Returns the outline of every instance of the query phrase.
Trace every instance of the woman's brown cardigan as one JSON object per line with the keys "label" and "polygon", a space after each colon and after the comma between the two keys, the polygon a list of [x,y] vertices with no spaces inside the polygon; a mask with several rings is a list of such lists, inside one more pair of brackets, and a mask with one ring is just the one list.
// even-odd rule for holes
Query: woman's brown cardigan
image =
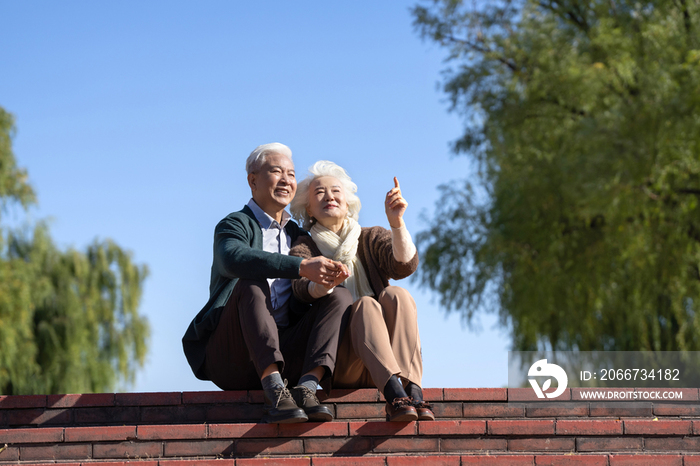
{"label": "woman's brown cardigan", "polygon": [[[391,232],[378,226],[361,229],[357,254],[363,266],[370,285],[374,293],[375,299],[389,284],[388,279],[402,279],[412,274],[417,268],[419,261],[417,252],[409,262],[400,262],[394,259]],[[309,258],[322,255],[312,238],[307,236],[300,236],[293,244],[289,254],[305,258]],[[305,278],[292,280],[293,292],[296,298],[305,303],[309,303],[315,301],[308,291],[309,279]]]}

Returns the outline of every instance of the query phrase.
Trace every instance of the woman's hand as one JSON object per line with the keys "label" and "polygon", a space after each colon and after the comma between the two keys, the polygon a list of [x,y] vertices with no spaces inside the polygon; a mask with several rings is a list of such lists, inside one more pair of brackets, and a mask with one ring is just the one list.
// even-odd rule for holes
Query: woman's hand
{"label": "woman's hand", "polygon": [[343,283],[350,275],[349,271],[346,265],[340,262],[334,262],[338,268],[337,274],[330,284],[326,284],[322,285],[327,289],[330,289]]}
{"label": "woman's hand", "polygon": [[343,282],[349,275],[347,267],[340,262],[334,261],[321,256],[317,256],[309,259],[302,260],[299,271],[300,276],[307,278],[329,289]]}
{"label": "woman's hand", "polygon": [[395,187],[390,190],[386,195],[385,206],[386,215],[390,225],[393,228],[400,228],[405,225],[402,218],[408,204],[406,200],[402,196],[398,180],[395,176],[394,181]]}

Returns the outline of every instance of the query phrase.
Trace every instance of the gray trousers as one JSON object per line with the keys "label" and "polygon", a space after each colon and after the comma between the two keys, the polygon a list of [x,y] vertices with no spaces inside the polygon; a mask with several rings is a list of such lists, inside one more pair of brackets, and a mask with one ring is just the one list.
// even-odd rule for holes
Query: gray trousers
{"label": "gray trousers", "polygon": [[302,375],[319,366],[325,367],[325,375],[321,385],[328,390],[330,378],[334,371],[340,339],[348,322],[352,297],[344,287],[338,287],[329,295],[314,302],[293,325],[279,330],[270,311],[272,309],[269,286],[266,280],[249,280],[239,279],[223,311],[218,325],[207,343],[205,361],[205,373],[211,381],[224,390],[261,389],[260,375],[270,365],[277,362],[282,377],[288,379],[292,387]]}

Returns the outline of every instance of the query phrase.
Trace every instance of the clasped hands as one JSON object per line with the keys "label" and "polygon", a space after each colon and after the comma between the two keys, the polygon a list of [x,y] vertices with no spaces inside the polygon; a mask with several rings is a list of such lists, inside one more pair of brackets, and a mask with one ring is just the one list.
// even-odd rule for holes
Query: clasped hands
{"label": "clasped hands", "polygon": [[346,265],[340,262],[329,259],[323,256],[319,256],[308,259],[304,259],[301,263],[299,272],[301,276],[306,278],[325,287],[326,289],[330,289],[340,284],[351,275]]}

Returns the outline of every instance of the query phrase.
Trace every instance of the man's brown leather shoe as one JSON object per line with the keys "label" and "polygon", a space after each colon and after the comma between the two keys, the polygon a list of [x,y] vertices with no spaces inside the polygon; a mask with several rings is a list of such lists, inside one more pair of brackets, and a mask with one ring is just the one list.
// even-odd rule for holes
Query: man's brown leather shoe
{"label": "man's brown leather shoe", "polygon": [[297,405],[304,410],[310,421],[319,422],[333,421],[333,414],[327,406],[320,404],[315,392],[302,385],[292,387],[291,392],[292,396]]}
{"label": "man's brown leather shoe", "polygon": [[271,390],[263,390],[264,396],[263,414],[262,423],[291,423],[306,422],[308,418],[303,409],[299,408],[295,402],[290,392],[286,387],[288,381],[284,380],[284,385]]}
{"label": "man's brown leather shoe", "polygon": [[404,397],[400,398],[396,398],[391,402],[387,402],[386,407],[387,421],[396,422],[410,422],[418,419],[418,415],[416,410],[413,406],[412,398],[408,397]]}

